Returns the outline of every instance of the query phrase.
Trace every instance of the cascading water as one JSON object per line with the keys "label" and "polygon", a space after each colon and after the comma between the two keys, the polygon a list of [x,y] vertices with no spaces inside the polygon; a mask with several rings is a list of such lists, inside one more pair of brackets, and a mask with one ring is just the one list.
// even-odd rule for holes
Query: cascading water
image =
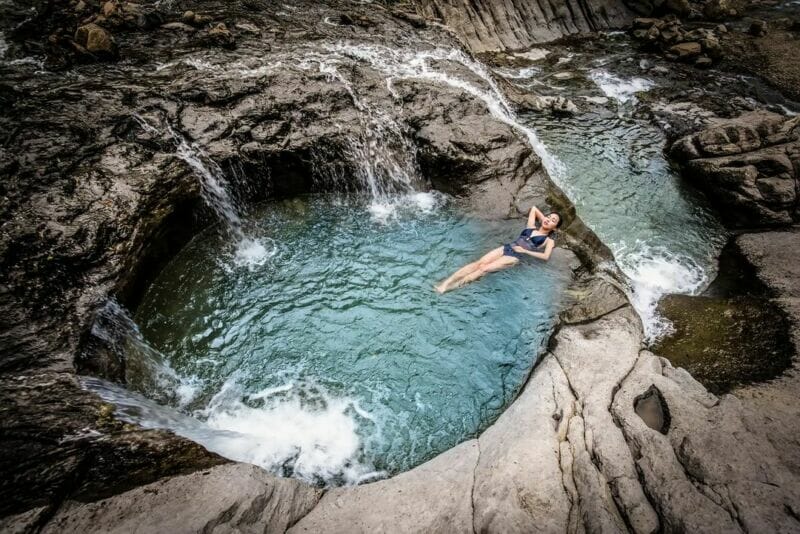
{"label": "cascading water", "polygon": [[[175,155],[189,166],[200,183],[202,196],[206,203],[216,214],[234,241],[236,249],[234,261],[237,265],[250,266],[262,264],[275,252],[267,249],[261,240],[247,235],[243,229],[241,208],[235,201],[230,192],[230,185],[223,171],[216,162],[212,159],[197,145],[188,140],[167,123],[165,128],[176,147]],[[161,136],[162,132],[151,124],[139,114],[134,114],[134,118],[141,127],[150,134]]]}
{"label": "cascading water", "polygon": [[[444,84],[461,90],[482,101],[493,116],[524,134],[550,175],[559,185],[563,174],[563,167],[557,158],[551,154],[532,128],[520,123],[512,109],[490,73],[484,65],[468,56],[460,50],[437,48],[422,50],[405,50],[376,45],[356,45],[348,43],[341,43],[326,47],[329,55],[353,58],[365,62],[375,69],[386,75],[387,86],[391,88],[392,80],[415,79]],[[479,84],[458,76],[444,67],[449,65],[461,67],[487,87],[482,88]]]}
{"label": "cascading water", "polygon": [[341,83],[347,90],[359,114],[363,131],[358,139],[350,139],[350,149],[347,157],[356,168],[360,181],[366,186],[375,206],[385,205],[400,195],[413,191],[420,181],[416,171],[415,148],[403,133],[401,125],[383,110],[373,108],[365,101],[359,97],[350,81],[339,72],[335,61],[319,61],[319,70],[328,76],[330,80]]}

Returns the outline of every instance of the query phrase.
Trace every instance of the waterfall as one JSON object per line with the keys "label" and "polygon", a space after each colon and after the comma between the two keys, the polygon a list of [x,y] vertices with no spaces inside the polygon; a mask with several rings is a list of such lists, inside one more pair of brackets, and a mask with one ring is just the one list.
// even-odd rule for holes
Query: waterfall
{"label": "waterfall", "polygon": [[[167,133],[176,146],[175,156],[187,164],[198,179],[204,201],[216,214],[236,244],[235,262],[239,265],[252,266],[261,265],[275,253],[274,248],[270,251],[261,241],[245,234],[242,226],[243,210],[234,199],[230,192],[230,184],[221,167],[196,144],[189,141],[168,123],[165,127]],[[133,117],[142,128],[149,133],[161,136],[162,131],[150,124],[140,115],[135,113]]]}
{"label": "waterfall", "polygon": [[[184,406],[192,401],[199,389],[200,381],[197,377],[182,377],[168,364],[166,358],[157,350],[146,342],[137,325],[126,309],[111,298],[99,311],[92,326],[91,333],[96,349],[98,343],[118,358],[125,361],[126,382],[133,382],[138,390],[160,403]],[[164,397],[165,392],[172,392],[174,396]]]}
{"label": "waterfall", "polygon": [[[463,91],[481,100],[493,117],[524,134],[531,147],[540,158],[545,168],[559,186],[563,177],[563,165],[547,148],[541,141],[534,130],[520,123],[507,100],[486,67],[459,50],[438,48],[427,50],[412,51],[377,45],[355,45],[347,43],[326,46],[327,52],[335,57],[350,58],[365,62],[386,76],[387,87],[391,89],[393,79],[419,79],[447,85]],[[485,84],[485,88],[450,73],[434,64],[434,62],[448,62],[457,64],[467,69]]]}
{"label": "waterfall", "polygon": [[91,331],[92,339],[87,350],[105,349],[126,363],[126,388],[95,377],[81,377],[81,386],[116,406],[116,417],[146,428],[168,429],[230,459],[259,465],[281,476],[295,476],[313,484],[338,480],[351,484],[384,477],[385,473],[360,460],[362,440],[358,433],[359,424],[364,421],[376,424],[372,416],[360,407],[356,399],[332,394],[323,386],[296,378],[279,387],[248,394],[241,382],[244,377],[236,370],[220,387],[201,409],[188,410],[207,394],[207,381],[195,376],[184,376],[168,364],[166,357],[145,340],[138,326],[126,309],[111,299],[97,313]]}

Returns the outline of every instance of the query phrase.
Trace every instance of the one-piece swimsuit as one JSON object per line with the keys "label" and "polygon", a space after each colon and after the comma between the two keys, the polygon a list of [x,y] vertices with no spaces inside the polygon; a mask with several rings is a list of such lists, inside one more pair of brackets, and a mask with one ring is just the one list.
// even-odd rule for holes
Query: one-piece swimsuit
{"label": "one-piece swimsuit", "polygon": [[542,248],[550,235],[531,235],[535,228],[526,228],[521,233],[519,237],[512,243],[503,245],[503,255],[522,259],[524,255],[513,250],[514,245],[520,246],[530,251],[535,251]]}

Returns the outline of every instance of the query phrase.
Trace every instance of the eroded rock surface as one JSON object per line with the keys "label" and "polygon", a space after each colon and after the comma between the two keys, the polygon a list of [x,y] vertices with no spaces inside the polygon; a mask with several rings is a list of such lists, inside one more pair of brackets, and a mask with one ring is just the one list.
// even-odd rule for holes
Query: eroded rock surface
{"label": "eroded rock surface", "polygon": [[676,141],[670,149],[670,156],[682,166],[684,175],[692,184],[708,193],[710,199],[720,210],[730,226],[751,227],[762,225],[784,225],[800,219],[798,200],[800,160],[800,119],[787,117],[767,112],[751,112],[732,120],[719,122],[711,127]]}

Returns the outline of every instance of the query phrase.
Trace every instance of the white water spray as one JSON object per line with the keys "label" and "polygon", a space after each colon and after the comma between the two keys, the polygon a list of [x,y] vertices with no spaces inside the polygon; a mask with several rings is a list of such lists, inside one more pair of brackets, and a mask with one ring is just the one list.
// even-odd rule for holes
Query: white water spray
{"label": "white water spray", "polygon": [[[230,194],[230,185],[224,172],[216,162],[211,158],[196,144],[189,141],[167,123],[166,130],[176,146],[175,155],[189,166],[200,183],[202,196],[208,206],[214,211],[236,242],[235,263],[240,266],[254,267],[262,265],[277,252],[274,247],[268,249],[260,240],[246,235],[242,227],[242,210]],[[134,118],[144,130],[151,134],[160,136],[162,132],[138,114],[134,114]]]}
{"label": "white water spray", "polygon": [[237,373],[233,374],[203,407],[183,414],[201,398],[208,385],[197,376],[184,376],[168,364],[165,356],[145,341],[137,325],[128,312],[111,299],[98,313],[91,332],[95,339],[94,350],[100,344],[126,363],[126,384],[146,397],[100,379],[83,377],[81,385],[116,406],[118,418],[144,427],[168,429],[230,459],[255,464],[282,476],[294,476],[313,484],[337,481],[351,485],[386,475],[358,459],[363,454],[363,443],[358,431],[360,425],[378,426],[374,417],[360,407],[355,399],[334,395],[320,385],[291,378],[282,386],[249,393],[242,387]]}

